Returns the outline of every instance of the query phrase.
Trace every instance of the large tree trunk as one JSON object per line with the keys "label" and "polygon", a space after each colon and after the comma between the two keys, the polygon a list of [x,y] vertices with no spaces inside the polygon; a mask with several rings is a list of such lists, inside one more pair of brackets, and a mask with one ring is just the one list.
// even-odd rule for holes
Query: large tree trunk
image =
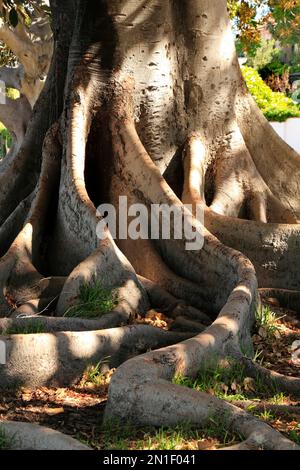
{"label": "large tree trunk", "polygon": [[[174,307],[181,302],[181,310],[186,317],[204,320],[208,315],[213,323],[206,331],[183,343],[138,357],[123,364],[114,376],[110,388],[107,414],[147,424],[168,424],[185,420],[206,421],[213,409],[226,414],[229,425],[245,436],[246,447],[292,448],[297,447],[268,426],[233,406],[208,396],[169,383],[178,372],[193,377],[212,355],[232,355],[247,365],[251,375],[261,374],[267,381],[275,380],[279,388],[300,392],[299,379],[274,376],[243,358],[240,347],[251,344],[250,331],[257,299],[257,280],[253,264],[257,269],[260,287],[298,288],[299,276],[296,264],[298,237],[297,217],[300,211],[298,195],[297,155],[276,136],[253,103],[244,85],[235,53],[225,0],[105,0],[53,2],[55,46],[52,68],[21,150],[15,158],[0,167],[1,249],[3,256],[0,262],[1,310],[4,316],[38,312],[57,300],[56,315],[61,315],[75,302],[81,285],[97,277],[105,287],[118,289],[119,304],[109,317],[112,326],[126,322],[137,313],[143,314],[154,302]],[[105,241],[97,238],[97,226],[101,218],[95,209],[102,203],[119,204],[119,196],[127,196],[129,203],[180,205],[184,203],[200,204],[205,212],[206,229],[194,218],[193,225],[204,234],[204,247],[198,251],[186,251],[184,237],[180,240],[114,240],[109,232]],[[4,384],[21,378],[28,383],[57,383],[61,375],[54,371],[52,378],[33,371],[26,361],[15,362],[34,342],[23,342],[20,346],[10,342],[12,373],[6,370]],[[56,334],[57,356],[52,367],[58,368],[66,348],[69,362],[84,365],[88,354],[95,356],[95,339],[90,353],[76,351]],[[40,354],[48,358],[54,344],[49,334]],[[75,24],[66,25],[66,18],[76,18]],[[156,336],[152,348],[160,347]],[[116,338],[121,336],[117,327]]]}

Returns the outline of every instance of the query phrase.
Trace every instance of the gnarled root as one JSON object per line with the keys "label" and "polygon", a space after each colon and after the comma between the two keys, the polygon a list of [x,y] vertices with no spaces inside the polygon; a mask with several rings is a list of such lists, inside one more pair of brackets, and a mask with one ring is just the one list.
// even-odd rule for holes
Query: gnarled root
{"label": "gnarled root", "polygon": [[280,307],[289,309],[295,311],[298,315],[300,310],[299,308],[300,302],[300,291],[295,290],[279,289],[274,289],[260,288],[259,290],[260,296],[262,300],[267,302],[271,299],[276,299],[278,302]]}
{"label": "gnarled root", "polygon": [[277,390],[299,397],[300,395],[300,378],[298,377],[287,376],[268,369],[254,362],[248,358],[239,356],[238,359],[239,363],[245,368],[247,375],[256,379],[258,378],[261,380],[272,389],[272,387]]}
{"label": "gnarled root", "polygon": [[[283,218],[284,223],[264,223],[270,220],[260,220],[260,217],[249,217],[255,220],[238,219],[240,208],[232,216],[232,211],[227,210],[223,215],[221,210],[216,211],[216,204],[208,207],[204,199],[205,185],[205,176],[209,158],[209,154],[205,153],[205,148],[198,134],[193,134],[187,141],[184,160],[185,178],[182,200],[185,204],[192,204],[195,211],[196,205],[203,208],[205,226],[225,244],[242,252],[252,261],[256,269],[259,285],[263,287],[293,289],[299,288],[299,275],[297,267],[298,254],[299,224],[287,217]],[[274,214],[280,214],[278,200],[274,207]],[[260,212],[259,205],[256,205],[255,213]],[[235,195],[235,191],[230,191],[231,197]],[[261,210],[266,214],[266,206]],[[287,208],[282,208],[282,212],[287,212]],[[288,225],[284,222],[292,223],[295,225]],[[272,196],[272,205],[275,200]],[[226,178],[224,180],[229,184]]]}
{"label": "gnarled root", "polygon": [[[116,367],[129,358],[147,351],[175,343],[193,335],[189,334],[168,332],[146,325],[134,325],[97,331],[49,333],[37,334],[1,336],[1,342],[5,344],[7,364],[0,366],[0,388],[14,387],[20,385],[31,387],[42,386],[64,386],[73,384],[81,378],[87,366],[101,362],[108,363],[110,367]],[[83,322],[79,326],[79,330],[88,323]]]}
{"label": "gnarled root", "polygon": [[0,425],[5,434],[11,442],[10,445],[10,450],[67,450],[71,451],[80,450],[91,450],[90,448],[73,438],[58,431],[46,427],[31,423],[16,422],[8,421],[0,421]]}
{"label": "gnarled root", "polygon": [[[56,315],[63,315],[68,308],[79,302],[81,284],[99,280],[104,288],[117,290],[119,301],[116,311],[90,324],[87,320],[39,319],[54,331],[63,327],[81,329],[95,325],[105,327],[127,321],[137,313],[144,314],[150,306],[149,300],[168,309],[171,316],[180,323],[184,315],[185,328],[192,327],[190,320],[206,324],[198,329],[211,325],[197,336],[164,331],[140,325],[95,331],[81,331],[1,337],[7,351],[7,364],[1,367],[0,386],[5,387],[21,382],[28,386],[53,385],[69,385],[77,381],[89,363],[96,363],[109,356],[110,367],[120,366],[111,380],[106,418],[115,417],[144,424],[162,425],[188,421],[203,425],[217,412],[228,426],[245,437],[242,447],[289,449],[297,447],[267,425],[236,407],[211,396],[170,383],[178,373],[193,378],[213,355],[221,357],[251,343],[250,333],[258,296],[256,273],[247,256],[255,263],[260,281],[266,286],[297,288],[299,281],[297,266],[299,227],[284,224],[296,220],[297,214],[265,180],[254,160],[232,110],[228,119],[220,118],[224,126],[216,126],[211,135],[214,145],[206,140],[207,133],[197,121],[192,97],[199,96],[199,83],[207,78],[207,66],[215,60],[205,51],[206,45],[194,18],[202,18],[203,33],[209,32],[213,17],[205,14],[206,1],[187,0],[186,24],[190,41],[189,96],[182,96],[189,123],[184,165],[186,170],[182,200],[172,190],[147,152],[137,131],[135,104],[134,82],[122,71],[102,74],[94,43],[84,51],[84,60],[70,76],[62,150],[55,125],[50,131],[45,142],[42,171],[35,195],[23,228],[0,262],[1,303],[4,315],[13,305],[24,313],[31,301],[33,316],[44,299],[57,300]],[[164,204],[182,209],[185,202],[200,204],[205,212],[205,225],[229,246],[239,248],[246,256],[224,245],[189,213],[191,224],[203,238],[203,248],[193,251],[186,250],[187,238],[149,241],[114,240],[108,228],[103,230],[106,237],[100,238],[97,228],[102,219],[95,206],[102,201],[116,202],[118,195],[127,195],[130,202],[141,202],[148,208],[153,204]],[[101,130],[104,150],[100,148],[102,181],[88,181],[88,146],[99,149],[98,140],[93,142],[95,121]],[[14,211],[17,220],[21,220],[26,211],[18,209],[21,199],[31,193],[33,189],[29,184],[25,194],[20,192],[4,213],[4,221]],[[243,161],[245,169],[241,178],[220,159],[223,151],[227,162]],[[216,187],[205,188],[214,163],[221,162],[215,173]],[[28,319],[2,321],[4,325],[23,326]],[[203,120],[208,102],[215,99],[215,91],[203,101]],[[224,37],[215,35],[210,47],[219,46]],[[205,57],[202,77],[198,74],[199,57]],[[152,13],[160,18],[162,9],[154,7]],[[269,221],[276,222],[276,211],[282,224],[269,225]],[[43,243],[46,239],[48,256],[43,256]],[[4,167],[0,167],[0,183],[5,177]],[[237,219],[247,212],[251,220]],[[51,213],[51,231],[45,221]],[[26,160],[19,158],[20,168],[24,168]],[[229,182],[235,195],[228,194]],[[206,124],[216,121],[208,115]],[[218,2],[225,11],[227,2]],[[164,2],[165,10],[174,2]],[[206,204],[207,193],[211,193],[211,200]],[[158,351],[145,352],[150,349],[163,348]]]}
{"label": "gnarled root", "polygon": [[149,297],[150,302],[153,308],[157,308],[161,311],[166,313],[170,318],[175,318],[182,317],[202,323],[207,326],[211,324],[212,320],[208,315],[201,311],[191,306],[186,304],[183,300],[175,297],[168,292],[159,285],[147,279],[142,276],[138,276],[138,278],[141,283],[146,290]]}
{"label": "gnarled root", "polygon": [[[227,299],[218,317],[211,326],[198,336],[183,343],[130,360],[121,366],[114,375],[110,384],[106,418],[131,419],[138,424],[169,425],[185,421],[200,424],[207,422],[211,415],[217,412],[230,427],[243,435],[246,440],[243,448],[296,449],[296,445],[266,424],[236,407],[211,396],[171,384],[170,381],[179,373],[193,378],[208,359],[214,354],[224,355],[234,347],[236,349],[240,343],[249,341],[250,326],[253,320],[253,311],[256,300],[256,278],[252,265],[238,253],[223,246],[207,232],[204,231],[204,248],[198,253],[194,252],[192,257],[182,249],[182,245],[173,241],[164,241],[164,258],[175,271],[201,286],[203,264],[209,254],[209,261],[206,265],[206,281],[204,285],[212,292],[219,272],[227,279],[223,285],[223,294]],[[125,121],[114,123],[112,131],[115,139],[115,151],[122,164],[120,177],[125,178],[138,190],[142,190],[145,168],[149,170],[147,176],[150,184],[143,188],[143,201],[149,203],[155,201],[171,204],[180,204],[168,187],[152,163],[136,134],[134,126],[127,114]],[[209,303],[217,308],[224,300],[218,297]],[[139,160],[143,162],[142,169],[135,163]],[[189,262],[194,268],[188,272]],[[213,274],[208,271],[213,267]],[[173,250],[176,246],[176,256]],[[205,305],[205,296],[202,301]]]}
{"label": "gnarled root", "polygon": [[57,188],[60,174],[60,166],[61,148],[58,139],[59,126],[56,123],[48,132],[44,143],[43,154],[44,155],[41,174],[27,219],[23,228],[16,238],[7,252],[0,260],[0,304],[3,310],[2,314],[7,314],[12,308],[20,306],[28,300],[44,297],[55,297],[61,289],[64,282],[63,278],[51,277],[46,279],[40,273],[37,266],[42,265],[41,248],[44,237],[44,232],[48,213],[51,209],[53,203],[52,198],[52,193]]}
{"label": "gnarled root", "polygon": [[[137,358],[129,361],[120,367],[112,379],[109,392],[109,399],[105,414],[106,419],[117,418],[125,421],[130,416],[134,423],[141,425],[174,425],[179,423],[188,422],[204,427],[217,417],[224,425],[244,438],[244,443],[231,449],[253,449],[300,450],[298,446],[265,423],[233,405],[207,394],[188,389],[184,387],[173,385],[168,382],[174,372],[175,363],[187,353],[187,346],[184,342],[181,346],[166,349],[156,353],[151,353],[141,358]],[[175,354],[180,351],[180,355]]]}

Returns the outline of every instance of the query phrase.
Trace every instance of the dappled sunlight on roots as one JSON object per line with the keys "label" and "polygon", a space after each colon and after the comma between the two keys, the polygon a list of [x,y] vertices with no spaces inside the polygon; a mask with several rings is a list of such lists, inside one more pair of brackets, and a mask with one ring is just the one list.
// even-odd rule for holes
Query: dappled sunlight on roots
{"label": "dappled sunlight on roots", "polygon": [[[7,363],[0,365],[0,389],[22,385],[30,388],[76,386],[76,394],[82,385],[98,394],[104,382],[105,394],[109,387],[104,419],[107,426],[112,420],[146,426],[178,426],[184,421],[208,430],[211,421],[232,433],[232,438],[223,445],[241,443],[241,448],[295,449],[297,444],[268,424],[266,419],[254,415],[204,388],[190,388],[180,381],[197,379],[213,360],[224,361],[229,357],[248,372],[240,390],[245,393],[259,377],[269,388],[275,383],[279,391],[299,391],[299,378],[277,374],[255,361],[251,329],[258,317],[258,285],[269,288],[298,289],[300,284],[299,265],[299,158],[282,143],[274,144],[276,139],[252,105],[243,83],[232,39],[226,0],[145,1],[107,0],[92,2],[86,9],[83,2],[66,1],[52,3],[56,38],[53,68],[26,134],[23,147],[12,162],[0,167],[0,241],[9,235],[0,260],[0,317],[0,325],[7,351]],[[164,236],[164,225],[156,239],[114,235],[102,220],[106,217],[96,207],[111,204],[117,212],[125,199],[129,205],[129,218],[121,229],[139,225],[133,214],[133,208],[140,203],[147,213],[154,204],[184,211],[185,204],[190,204],[189,225],[200,238],[193,246],[185,229],[177,238],[175,217],[170,218],[171,235]],[[272,331],[272,315],[261,315],[261,322],[269,322],[269,328],[261,325],[258,334]],[[298,296],[280,293],[281,297],[290,297],[295,305]],[[156,224],[148,216],[148,234]],[[102,400],[94,404],[98,412],[103,405]],[[224,390],[235,391],[233,381]],[[70,23],[68,28],[62,23],[65,16]],[[109,377],[102,375],[117,368]],[[19,205],[28,197],[25,207]],[[64,414],[59,409],[50,413]],[[287,166],[286,174],[279,168]]]}

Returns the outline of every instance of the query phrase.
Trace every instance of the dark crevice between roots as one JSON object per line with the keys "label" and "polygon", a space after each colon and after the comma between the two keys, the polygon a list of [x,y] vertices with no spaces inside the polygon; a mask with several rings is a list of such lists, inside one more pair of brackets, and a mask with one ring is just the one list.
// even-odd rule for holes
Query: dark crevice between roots
{"label": "dark crevice between roots", "polygon": [[174,192],[176,196],[180,199],[182,194],[184,181],[184,170],[183,166],[182,157],[184,148],[182,145],[177,151],[171,160],[164,173],[163,176],[166,181]]}
{"label": "dark crevice between roots", "polygon": [[111,135],[108,128],[108,115],[99,111],[93,120],[87,142],[86,147],[85,178],[86,190],[91,200],[96,208],[103,203],[108,203],[110,199],[111,181],[112,176],[114,173],[114,166]]}
{"label": "dark crevice between roots", "polygon": [[50,247],[55,233],[56,226],[56,222],[59,200],[59,199],[60,172],[58,180],[57,178],[57,183],[53,189],[51,199],[47,211],[47,215],[44,220],[43,229],[39,252],[36,258],[33,253],[33,259],[32,261],[34,265],[39,272],[46,277],[50,276],[54,276],[58,273],[53,272],[52,266],[51,255],[51,251]]}

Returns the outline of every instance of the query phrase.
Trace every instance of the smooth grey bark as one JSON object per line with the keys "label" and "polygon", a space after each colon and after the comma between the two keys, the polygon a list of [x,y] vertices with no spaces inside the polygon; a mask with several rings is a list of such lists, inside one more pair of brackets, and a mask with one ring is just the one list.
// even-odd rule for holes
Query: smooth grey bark
{"label": "smooth grey bark", "polygon": [[[137,314],[144,314],[150,306],[149,283],[159,286],[162,300],[178,298],[190,313],[195,307],[214,321],[208,329],[184,343],[151,352],[125,363],[116,373],[110,386],[107,416],[157,425],[191,419],[204,422],[213,408],[230,416],[228,426],[243,433],[247,446],[288,449],[297,447],[274,430],[243,412],[210,396],[181,388],[170,382],[178,374],[194,377],[212,356],[240,355],[242,346],[251,347],[251,328],[258,299],[257,279],[252,260],[258,270],[260,286],[271,287],[277,283],[276,269],[295,256],[298,225],[296,206],[287,207],[291,194],[287,193],[281,202],[280,193],[285,189],[268,185],[256,150],[254,125],[245,129],[252,103],[244,87],[234,50],[225,0],[150,0],[146,1],[94,0],[88,3],[81,0],[77,2],[52,2],[55,45],[52,67],[20,152],[0,168],[0,205],[3,224],[18,207],[22,200],[34,192],[30,208],[22,228],[0,261],[0,295],[2,310],[5,314],[56,299],[58,316],[77,301],[81,285],[97,278],[105,288],[116,290],[125,313],[132,322]],[[98,240],[96,228],[101,218],[95,208],[102,202],[111,202],[118,208],[118,195],[128,196],[128,203],[180,205],[186,202],[202,205],[205,212],[205,225],[232,247],[228,248],[194,218],[193,225],[204,234],[204,247],[199,251],[187,252],[184,239],[150,241],[113,239],[108,230],[106,240]],[[292,266],[292,278],[282,271],[278,277],[284,289],[291,283],[298,288],[299,276],[298,267]],[[284,158],[296,167],[296,157],[284,144],[280,144]],[[268,251],[261,249],[257,239],[271,237]],[[58,333],[55,337],[64,338],[66,350],[70,334]],[[235,251],[238,243],[236,233],[240,236],[238,248],[251,256],[251,261],[242,253]],[[50,337],[51,350],[61,353]],[[264,155],[271,162],[271,155],[264,145]],[[65,18],[71,18],[69,28],[65,27]],[[105,332],[96,332],[94,337],[106,336]],[[29,376],[23,363],[22,376]],[[20,359],[16,349],[16,371]],[[34,340],[37,345],[42,339],[37,335]],[[121,331],[111,330],[112,338]],[[273,220],[287,223],[273,225]],[[26,346],[31,338],[20,342]],[[269,126],[263,121],[267,133]]]}

